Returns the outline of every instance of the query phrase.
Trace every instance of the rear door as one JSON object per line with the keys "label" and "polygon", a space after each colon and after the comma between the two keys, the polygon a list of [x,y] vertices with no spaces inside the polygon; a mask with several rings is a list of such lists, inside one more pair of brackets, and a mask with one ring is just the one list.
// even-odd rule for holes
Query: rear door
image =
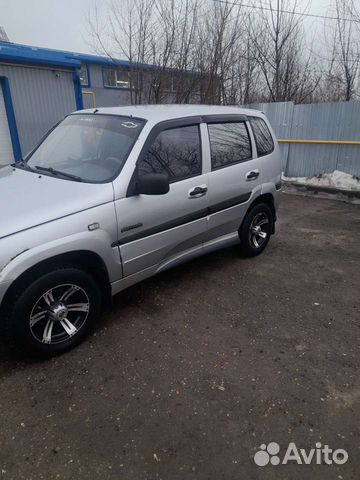
{"label": "rear door", "polygon": [[261,163],[262,167],[262,176],[263,194],[265,187],[268,191],[275,188],[280,190],[281,186],[281,157],[277,143],[273,138],[268,125],[264,118],[252,116],[248,116],[250,124],[254,137],[257,153],[257,157],[262,159]]}
{"label": "rear door", "polygon": [[203,174],[200,131],[200,120],[189,119],[175,122],[165,122],[155,127],[146,142],[138,160],[135,174],[141,176],[148,173],[165,173],[169,175],[170,189],[166,195],[143,195],[131,194],[131,188],[127,198],[118,199],[115,203],[118,221],[119,237],[118,243],[122,259],[124,277],[156,265],[162,264],[185,251],[201,245],[207,228],[207,174]]}
{"label": "rear door", "polygon": [[208,178],[209,190],[208,200],[209,204],[208,231],[206,237],[206,241],[232,233],[237,231],[252,199],[260,193],[262,180],[261,161],[257,156],[253,137],[246,117],[241,115],[226,115],[224,116],[209,116],[204,118],[207,123],[207,128],[210,148],[211,166],[211,171]]}

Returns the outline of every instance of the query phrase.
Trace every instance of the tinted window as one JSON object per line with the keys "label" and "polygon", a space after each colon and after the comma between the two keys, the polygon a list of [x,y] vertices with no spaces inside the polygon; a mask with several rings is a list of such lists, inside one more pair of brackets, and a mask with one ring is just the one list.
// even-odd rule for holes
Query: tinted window
{"label": "tinted window", "polygon": [[170,182],[179,180],[201,174],[201,158],[199,128],[198,126],[186,126],[162,131],[156,138],[143,159],[138,164],[139,176],[149,173],[164,173],[168,174]]}
{"label": "tinted window", "polygon": [[270,153],[274,150],[274,145],[272,137],[268,128],[264,120],[260,118],[250,117],[250,122],[254,135],[257,151],[259,157]]}
{"label": "tinted window", "polygon": [[244,122],[238,122],[236,123],[209,124],[208,128],[210,140],[211,154],[212,170],[224,167],[229,165],[247,160],[251,158],[251,146],[247,128]]}

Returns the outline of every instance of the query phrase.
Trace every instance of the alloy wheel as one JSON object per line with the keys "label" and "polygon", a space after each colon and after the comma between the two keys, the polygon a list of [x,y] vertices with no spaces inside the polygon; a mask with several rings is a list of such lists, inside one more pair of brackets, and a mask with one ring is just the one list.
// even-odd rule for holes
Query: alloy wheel
{"label": "alloy wheel", "polygon": [[265,212],[258,212],[254,217],[250,225],[249,232],[249,239],[250,243],[254,248],[258,249],[263,245],[267,238],[269,234],[270,220]]}
{"label": "alloy wheel", "polygon": [[78,333],[86,321],[89,313],[90,303],[88,295],[82,288],[77,285],[71,284],[63,284],[54,287],[45,292],[37,301],[32,309],[29,320],[31,333],[39,342],[46,344],[58,344],[64,342]]}

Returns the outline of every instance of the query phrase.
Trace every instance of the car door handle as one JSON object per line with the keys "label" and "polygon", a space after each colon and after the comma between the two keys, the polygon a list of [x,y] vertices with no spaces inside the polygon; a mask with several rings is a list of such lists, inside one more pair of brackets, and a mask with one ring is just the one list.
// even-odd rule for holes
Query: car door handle
{"label": "car door handle", "polygon": [[258,169],[254,169],[256,170],[252,170],[246,174],[246,181],[254,180],[259,177],[259,173],[260,174]]}
{"label": "car door handle", "polygon": [[189,190],[188,195],[189,198],[195,198],[200,197],[206,194],[208,190],[207,186],[205,185],[199,185],[201,186],[197,186]]}

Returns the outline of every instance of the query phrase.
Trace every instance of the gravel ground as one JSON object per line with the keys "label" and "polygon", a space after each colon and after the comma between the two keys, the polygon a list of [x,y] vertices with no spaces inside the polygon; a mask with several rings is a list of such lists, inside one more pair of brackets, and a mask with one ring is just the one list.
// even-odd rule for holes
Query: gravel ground
{"label": "gravel ground", "polygon": [[[242,259],[234,247],[203,257],[144,282],[115,297],[113,310],[104,314],[95,334],[71,353],[46,361],[36,361],[24,357],[11,346],[0,342],[0,476],[5,479],[102,479],[140,480],[145,479],[247,480],[256,479],[356,479],[359,473],[359,388],[358,321],[360,208],[355,205],[322,199],[284,195],[275,235],[264,253],[255,259]],[[347,450],[350,459],[343,465],[300,465],[296,464],[257,466],[252,459],[260,444],[278,442],[283,456],[289,441],[308,451],[318,442]]]}

